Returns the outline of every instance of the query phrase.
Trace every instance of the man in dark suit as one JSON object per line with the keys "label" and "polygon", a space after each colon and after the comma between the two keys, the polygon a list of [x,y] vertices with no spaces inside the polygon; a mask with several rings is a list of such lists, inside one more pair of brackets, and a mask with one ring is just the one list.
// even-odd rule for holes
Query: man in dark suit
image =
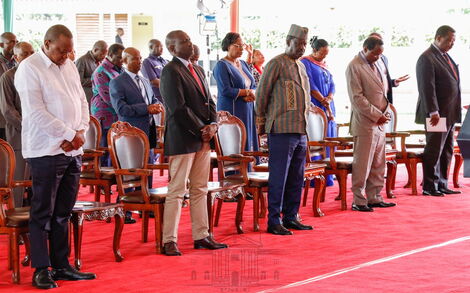
{"label": "man in dark suit", "polygon": [[431,132],[426,128],[426,144],[423,155],[423,195],[440,196],[461,192],[448,189],[448,169],[451,162],[453,150],[454,123],[461,122],[461,97],[459,71],[456,64],[447,53],[453,46],[455,39],[455,30],[449,26],[445,25],[438,28],[434,42],[419,58],[416,66],[419,97],[417,105],[415,122],[419,124],[425,124],[425,120],[429,117],[431,126],[435,126],[441,118],[446,118],[446,124],[447,130],[443,132]]}
{"label": "man in dark suit", "polygon": [[[387,77],[387,94],[386,92],[387,100],[391,103],[393,103],[393,87],[398,87],[400,83],[409,79],[409,75],[405,75],[400,77],[396,79],[392,79],[389,71],[388,58],[384,55],[383,54],[380,56],[380,60],[378,60],[377,65]],[[368,36],[371,37],[375,37],[380,39],[383,40],[382,36],[378,33],[377,32],[373,32]]]}
{"label": "man in dark suit", "polygon": [[183,198],[187,190],[187,183],[189,178],[189,190],[191,201],[190,207],[192,224],[192,235],[194,242],[194,248],[219,249],[228,247],[227,245],[215,242],[208,232],[209,225],[206,200],[207,194],[210,163],[210,142],[217,130],[215,105],[212,100],[203,70],[198,66],[193,66],[189,61],[194,49],[189,36],[181,30],[170,32],[166,37],[166,46],[168,50],[174,57],[163,69],[160,81],[160,90],[165,102],[166,113],[164,153],[169,157],[169,170],[171,179],[168,186],[168,192],[165,203],[163,229],[164,254],[172,256],[182,255],[177,246],[178,225],[181,214]]}
{"label": "man in dark suit", "polygon": [[[149,139],[150,149],[156,148],[156,125],[153,115],[162,112],[163,106],[157,100],[154,95],[149,81],[139,74],[142,64],[142,59],[139,51],[134,48],[130,47],[123,50],[123,61],[125,68],[123,72],[117,77],[110,81],[110,94],[112,106],[117,114],[119,120],[127,122],[145,132]],[[135,220],[131,218],[131,213],[126,213],[125,223],[130,224],[135,223]],[[149,158],[149,162],[153,164],[154,156],[151,149]],[[152,188],[152,180],[153,176],[149,176],[149,188]]]}

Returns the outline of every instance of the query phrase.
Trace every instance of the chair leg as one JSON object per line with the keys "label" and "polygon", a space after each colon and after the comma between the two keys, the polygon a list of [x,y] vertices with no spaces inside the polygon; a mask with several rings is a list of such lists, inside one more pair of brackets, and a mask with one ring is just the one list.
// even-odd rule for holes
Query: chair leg
{"label": "chair leg", "polygon": [[453,182],[454,188],[459,188],[460,186],[458,180],[459,182],[459,175],[460,169],[463,163],[463,158],[461,154],[459,153],[455,153],[457,154],[454,154],[455,161],[454,165],[453,178]]}
{"label": "chair leg", "polygon": [[412,187],[412,173],[413,171],[411,169],[411,162],[409,161],[410,162],[406,162],[405,165],[407,170],[408,176],[408,181],[404,186],[404,188],[408,188]]}
{"label": "chair leg", "polygon": [[396,174],[396,162],[394,161],[387,161],[387,171],[386,186],[386,190],[387,198],[395,198],[394,193],[393,195],[392,188],[393,184],[395,177],[394,179],[394,174]]}
{"label": "chair leg", "polygon": [[101,190],[101,186],[97,186],[99,185],[95,186],[94,190],[95,202],[99,202],[100,201],[100,197],[101,193],[100,195]]}
{"label": "chair leg", "polygon": [[320,201],[323,196],[323,194],[325,190],[324,186],[326,185],[325,182],[325,178],[323,175],[319,175],[314,178],[315,186],[314,194],[312,203],[313,213],[315,217],[320,217],[324,216],[323,212],[320,209]]}
{"label": "chair leg", "polygon": [[243,212],[245,204],[245,196],[246,196],[244,192],[243,192],[237,195],[237,208],[236,212],[235,223],[238,235],[239,234],[243,234],[244,232],[241,224],[243,220]]}
{"label": "chair leg", "polygon": [[417,160],[414,159],[410,161],[410,167],[411,177],[410,179],[411,181],[412,195],[417,195]]}
{"label": "chair leg", "polygon": [[22,233],[23,240],[25,247],[25,256],[22,262],[22,265],[25,266],[29,266],[30,262],[30,242],[28,233],[24,233],[23,235]]}
{"label": "chair leg", "polygon": [[341,200],[341,210],[346,210],[347,208],[346,194],[347,184],[347,172],[340,172],[338,178],[340,192],[339,196]]}
{"label": "chair leg", "polygon": [[12,255],[12,267],[13,265],[12,279],[13,283],[18,284],[20,283],[19,261],[19,251],[18,238],[19,236],[17,231],[13,231],[11,234]]}
{"label": "chair leg", "polygon": [[222,207],[223,201],[224,200],[217,200],[217,206],[215,214],[214,225],[214,227],[218,227],[220,215]]}
{"label": "chair leg", "polygon": [[155,223],[155,234],[156,248],[156,252],[157,254],[161,254],[162,244],[162,225],[161,227],[163,216],[163,209],[160,207],[163,205],[155,205],[154,207],[154,211],[155,219],[154,217]]}
{"label": "chair leg", "polygon": [[311,180],[307,179],[305,181],[304,193],[303,197],[303,201],[302,206],[305,207],[307,203],[307,199],[310,185]]}
{"label": "chair leg", "polygon": [[256,188],[255,190],[254,188],[253,207],[253,220],[254,230],[255,232],[259,231],[259,202],[260,198],[261,188]]}
{"label": "chair leg", "polygon": [[262,190],[260,190],[259,195],[260,209],[259,218],[265,218],[267,213],[267,208],[266,199]]}
{"label": "chair leg", "polygon": [[142,242],[146,243],[148,240],[148,229],[149,215],[149,211],[142,211]]}
{"label": "chair leg", "polygon": [[104,188],[105,198],[105,203],[110,203],[111,201],[111,186],[109,184],[105,184],[107,185],[102,188]]}
{"label": "chair leg", "polygon": [[[159,163],[162,165],[164,162],[164,157],[163,152],[159,154]],[[164,170],[162,169],[160,169],[160,176],[163,176],[164,174]]]}

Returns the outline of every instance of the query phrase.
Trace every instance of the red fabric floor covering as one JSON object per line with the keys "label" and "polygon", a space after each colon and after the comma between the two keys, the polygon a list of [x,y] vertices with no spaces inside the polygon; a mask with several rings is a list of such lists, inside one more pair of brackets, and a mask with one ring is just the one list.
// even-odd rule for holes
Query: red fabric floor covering
{"label": "red fabric floor covering", "polygon": [[[410,195],[410,189],[401,188],[406,180],[406,170],[399,166],[395,193],[397,206],[393,208],[379,209],[372,213],[364,213],[340,210],[340,203],[333,200],[338,191],[337,185],[327,188],[326,202],[320,204],[326,217],[314,218],[311,208],[312,190],[310,194],[308,206],[300,209],[303,222],[315,226],[315,231],[295,232],[293,236],[276,236],[266,233],[266,219],[261,220],[261,232],[255,233],[252,229],[252,202],[248,200],[245,207],[244,226],[245,234],[237,235],[234,224],[235,203],[224,203],[219,227],[214,228],[216,240],[228,243],[231,248],[217,251],[196,250],[192,248],[189,208],[183,208],[178,242],[183,257],[170,257],[155,254],[153,223],[149,225],[149,242],[142,244],[140,218],[137,224],[125,225],[121,243],[121,251],[125,261],[115,263],[112,251],[112,238],[114,225],[101,222],[85,222],[82,249],[82,271],[91,271],[98,275],[97,280],[76,282],[58,281],[60,287],[52,292],[70,292],[83,290],[89,292],[240,292],[254,292],[266,290],[293,292],[470,292],[470,240],[466,239],[457,243],[431,249],[344,273],[332,277],[290,288],[282,288],[290,284],[412,250],[434,245],[470,235],[470,180],[460,177],[462,195],[449,195],[439,198]],[[11,284],[11,272],[6,269],[6,236],[0,236],[0,292],[19,292],[36,290],[31,287],[32,268],[21,267],[21,285]],[[79,200],[93,200],[87,189],[81,188]],[[165,185],[166,177],[155,176],[154,186]],[[351,204],[352,196],[348,186],[348,208]],[[420,182],[422,173],[418,171]]]}

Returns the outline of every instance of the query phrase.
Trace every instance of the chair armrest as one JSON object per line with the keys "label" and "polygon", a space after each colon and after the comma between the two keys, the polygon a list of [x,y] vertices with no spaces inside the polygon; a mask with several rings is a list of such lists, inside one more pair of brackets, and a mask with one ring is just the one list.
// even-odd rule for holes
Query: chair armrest
{"label": "chair armrest", "polygon": [[353,138],[352,136],[349,136],[345,137],[325,137],[324,140],[329,141],[347,142],[353,142]]}
{"label": "chair armrest", "polygon": [[386,133],[386,137],[393,138],[394,138],[401,137],[399,138],[409,137],[410,135],[410,133],[406,132],[389,132],[391,133]]}
{"label": "chair armrest", "polygon": [[322,146],[333,147],[342,146],[343,144],[341,142],[337,141],[309,141],[308,144],[308,146]]}
{"label": "chair armrest", "polygon": [[14,187],[32,187],[32,181],[30,180],[21,180],[23,181],[18,180],[16,181],[14,181],[13,184]]}
{"label": "chair armrest", "polygon": [[217,156],[217,160],[223,161],[242,162],[253,162],[255,161],[254,157],[250,156],[245,156],[241,154],[233,154],[229,156]]}
{"label": "chair armrest", "polygon": [[257,157],[255,156],[268,157],[269,155],[269,151],[267,150],[265,151],[244,151],[242,154],[245,156],[253,156]]}
{"label": "chair armrest", "polygon": [[124,175],[141,176],[148,176],[152,175],[152,170],[146,169],[116,169],[115,171],[115,175]]}
{"label": "chair armrest", "polygon": [[338,128],[339,127],[349,127],[350,125],[349,121],[348,123],[338,123],[336,124]]}
{"label": "chair armrest", "polygon": [[99,151],[103,151],[104,153],[109,152],[109,148],[107,147],[98,147],[97,151],[98,150]]}
{"label": "chair armrest", "polygon": [[97,156],[97,157],[101,156],[105,154],[105,151],[101,150],[89,149],[85,149],[84,152],[84,156],[90,156],[94,157]]}
{"label": "chair armrest", "polygon": [[423,135],[425,134],[425,130],[407,130],[404,132],[407,132],[411,134],[412,135]]}
{"label": "chair armrest", "polygon": [[169,168],[169,165],[167,164],[147,164],[147,168],[153,170],[160,170],[164,169],[164,170]]}

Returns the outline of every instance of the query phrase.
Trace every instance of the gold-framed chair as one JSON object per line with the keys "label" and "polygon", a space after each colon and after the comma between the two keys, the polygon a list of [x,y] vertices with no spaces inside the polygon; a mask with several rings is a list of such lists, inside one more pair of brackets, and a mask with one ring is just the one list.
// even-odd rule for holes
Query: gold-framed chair
{"label": "gold-framed chair", "polygon": [[13,199],[13,189],[16,187],[31,187],[31,181],[14,181],[15,157],[12,147],[5,141],[0,138],[0,234],[4,234],[8,235],[8,269],[12,271],[12,281],[16,284],[20,284],[19,255],[19,242],[20,236],[23,238],[26,251],[26,255],[22,263],[25,266],[29,265],[29,239],[28,235],[29,229],[29,207],[14,208]]}

